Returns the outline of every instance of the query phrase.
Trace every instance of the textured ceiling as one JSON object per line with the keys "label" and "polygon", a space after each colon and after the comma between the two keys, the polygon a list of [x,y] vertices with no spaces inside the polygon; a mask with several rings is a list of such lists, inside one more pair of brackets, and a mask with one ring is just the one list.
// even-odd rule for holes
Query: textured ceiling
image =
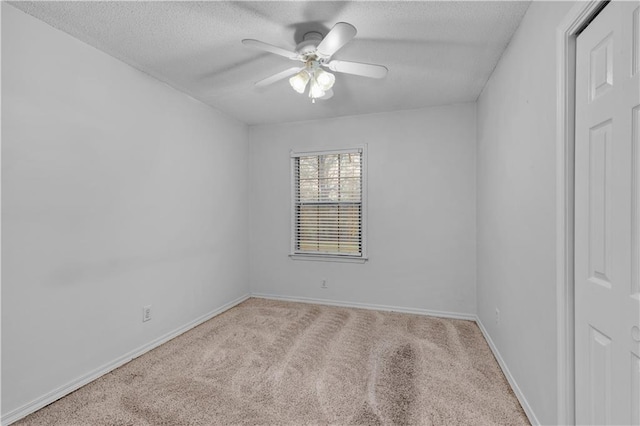
{"label": "textured ceiling", "polygon": [[[331,2],[327,1],[307,2],[103,2],[10,2],[16,7],[220,110],[248,124],[285,122],[417,108],[476,100],[527,9],[529,2]],[[252,49],[241,44],[241,39],[252,38],[292,50],[305,32],[313,30],[326,34],[335,23],[341,21],[351,23],[359,30],[354,39],[334,55],[334,59],[381,64],[389,69],[388,77],[379,80],[337,73],[333,98],[312,104],[308,97],[293,92],[286,79],[265,88],[254,88],[254,82],[298,64],[285,58]]]}

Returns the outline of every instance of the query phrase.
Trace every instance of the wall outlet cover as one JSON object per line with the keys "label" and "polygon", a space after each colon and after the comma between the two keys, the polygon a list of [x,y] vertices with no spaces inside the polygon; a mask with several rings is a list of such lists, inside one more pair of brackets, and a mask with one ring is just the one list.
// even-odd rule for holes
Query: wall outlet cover
{"label": "wall outlet cover", "polygon": [[143,322],[145,322],[151,320],[151,305],[148,305],[143,307]]}

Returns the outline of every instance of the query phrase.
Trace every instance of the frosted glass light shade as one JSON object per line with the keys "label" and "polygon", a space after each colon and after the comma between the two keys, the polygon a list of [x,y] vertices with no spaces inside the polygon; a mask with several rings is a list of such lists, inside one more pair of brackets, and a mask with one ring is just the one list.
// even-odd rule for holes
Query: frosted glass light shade
{"label": "frosted glass light shade", "polygon": [[320,88],[324,91],[326,91],[332,88],[335,82],[335,77],[334,75],[319,68],[315,72],[315,79]]}
{"label": "frosted glass light shade", "polygon": [[309,73],[305,70],[303,70],[298,73],[289,79],[290,84],[293,89],[300,94],[304,93],[306,86],[310,79]]}
{"label": "frosted glass light shade", "polygon": [[316,79],[312,79],[309,91],[309,97],[313,98],[314,99],[323,97],[325,95],[325,91],[322,88],[318,83]]}

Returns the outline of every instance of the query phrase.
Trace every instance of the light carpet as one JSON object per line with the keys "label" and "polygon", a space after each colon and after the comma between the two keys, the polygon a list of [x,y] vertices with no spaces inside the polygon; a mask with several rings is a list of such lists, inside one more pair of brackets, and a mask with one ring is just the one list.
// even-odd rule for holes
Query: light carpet
{"label": "light carpet", "polygon": [[267,300],[252,298],[119,368],[20,421],[19,425],[264,425],[464,425],[511,425],[530,424],[475,322],[398,313]]}

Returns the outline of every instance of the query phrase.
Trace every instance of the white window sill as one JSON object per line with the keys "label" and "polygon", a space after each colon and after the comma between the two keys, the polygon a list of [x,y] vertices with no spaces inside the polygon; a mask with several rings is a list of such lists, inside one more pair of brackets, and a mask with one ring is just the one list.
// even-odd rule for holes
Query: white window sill
{"label": "white window sill", "polygon": [[290,254],[289,256],[292,260],[313,261],[333,262],[346,263],[365,263],[368,259],[365,257],[354,257],[334,255],[326,255],[304,254]]}

